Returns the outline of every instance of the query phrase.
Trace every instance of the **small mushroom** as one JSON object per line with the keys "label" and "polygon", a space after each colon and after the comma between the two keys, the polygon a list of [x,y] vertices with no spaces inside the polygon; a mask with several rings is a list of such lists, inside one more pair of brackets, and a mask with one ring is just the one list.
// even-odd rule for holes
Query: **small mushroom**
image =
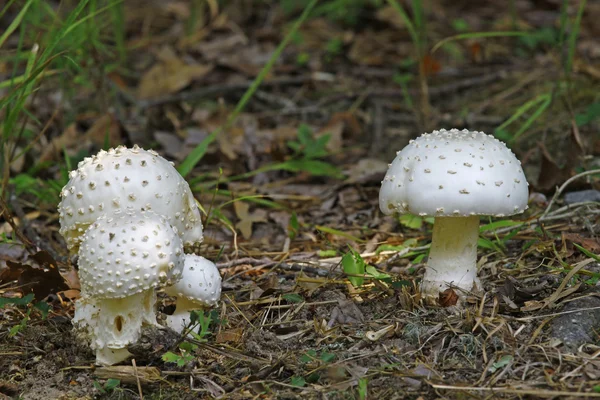
{"label": "small mushroom", "polygon": [[78,331],[91,341],[91,346],[96,352],[96,363],[102,365],[111,365],[125,360],[129,355],[125,347],[139,339],[142,323],[157,325],[155,314],[156,293],[155,288],[171,285],[179,279],[184,265],[183,244],[175,229],[162,217],[150,211],[142,212],[123,213],[114,217],[102,216],[89,226],[81,238],[79,250],[79,275],[82,289],[81,299],[76,302],[73,322]]}
{"label": "small mushroom", "polygon": [[202,241],[202,224],[199,210],[188,184],[171,163],[151,150],[147,151],[137,146],[130,148],[120,146],[108,151],[100,151],[97,155],[90,157],[79,163],[77,170],[70,172],[70,179],[61,192],[61,201],[58,206],[58,210],[61,228],[60,232],[66,240],[68,247],[72,254],[77,253],[83,232],[101,215],[113,215],[118,212],[143,211],[150,210],[165,217],[170,224],[177,229],[185,245]]}
{"label": "small mushroom", "polygon": [[[527,207],[528,185],[519,161],[503,142],[482,132],[453,129],[449,131],[443,129],[421,135],[399,152],[389,168],[381,187],[379,198],[380,209],[384,214],[403,213],[409,210],[413,214],[435,217],[433,234],[427,266],[420,289],[424,294],[436,297],[451,284],[463,289],[482,288],[476,272],[477,242],[479,235],[479,215],[506,216],[522,213]],[[414,160],[418,156],[422,160],[418,169]],[[388,179],[395,176],[393,183]]]}
{"label": "small mushroom", "polygon": [[218,302],[221,292],[221,277],[215,264],[203,257],[191,254],[186,255],[181,279],[172,286],[167,287],[165,291],[168,295],[176,297],[176,308],[173,314],[166,317],[166,325],[176,331],[181,333],[189,323],[190,311],[195,310],[212,307]]}

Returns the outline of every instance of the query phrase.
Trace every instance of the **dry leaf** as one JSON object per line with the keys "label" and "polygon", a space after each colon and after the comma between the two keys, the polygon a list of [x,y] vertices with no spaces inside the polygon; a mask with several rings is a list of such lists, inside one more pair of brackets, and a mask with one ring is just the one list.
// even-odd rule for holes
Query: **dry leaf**
{"label": "dry leaf", "polygon": [[232,329],[224,330],[219,332],[216,336],[216,343],[225,343],[229,342],[235,344],[240,343],[243,336],[243,328],[234,328]]}
{"label": "dry leaf", "polygon": [[7,260],[6,264],[8,268],[4,269],[0,272],[0,283],[5,283],[16,280],[18,286],[24,294],[33,293],[36,300],[40,301],[49,296],[47,295],[70,289],[60,273],[55,260],[47,251],[40,251],[30,256],[22,262]]}
{"label": "dry leaf", "polygon": [[563,241],[568,240],[577,244],[583,247],[591,252],[596,254],[600,254],[600,242],[598,239],[590,238],[586,238],[574,233],[568,233],[562,232],[562,237]]}
{"label": "dry leaf", "polygon": [[444,291],[440,293],[439,294],[438,303],[443,307],[447,307],[456,305],[458,300],[458,296],[455,291],[451,288],[449,288]]}
{"label": "dry leaf", "polygon": [[117,119],[112,113],[107,113],[97,119],[85,133],[84,138],[92,142],[97,147],[104,147],[108,139],[108,146],[114,146],[121,143],[121,130]]}
{"label": "dry leaf", "polygon": [[252,224],[256,222],[266,222],[267,214],[265,210],[261,209],[257,209],[251,215],[249,212],[249,205],[242,201],[235,201],[234,204],[234,208],[240,222],[236,223],[236,228],[239,229],[245,239],[247,240],[251,237],[252,233]]}
{"label": "dry leaf", "polygon": [[66,127],[64,132],[57,137],[53,138],[49,146],[45,146],[41,155],[38,162],[45,162],[50,161],[58,157],[64,148],[68,147],[77,142],[78,135],[77,124],[73,123]]}
{"label": "dry leaf", "polygon": [[159,55],[160,61],[144,74],[141,79],[138,88],[138,97],[141,99],[149,99],[174,93],[182,89],[187,86],[192,82],[203,77],[213,69],[213,65],[189,65],[169,51],[163,50]]}

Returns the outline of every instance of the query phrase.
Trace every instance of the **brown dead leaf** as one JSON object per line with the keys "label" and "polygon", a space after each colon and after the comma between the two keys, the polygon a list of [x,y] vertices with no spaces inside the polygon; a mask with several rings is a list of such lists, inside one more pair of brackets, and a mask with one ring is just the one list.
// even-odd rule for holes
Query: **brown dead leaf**
{"label": "brown dead leaf", "polygon": [[[564,166],[560,167],[552,157],[543,143],[539,143],[542,161],[540,167],[540,172],[537,183],[537,189],[542,192],[549,191],[553,191],[556,187],[569,178],[574,175],[574,170],[579,164],[581,157],[586,154],[585,147],[577,127],[573,124],[572,128],[569,135],[569,140],[567,144],[567,152],[568,156],[564,161]],[[575,182],[570,189],[577,188],[580,183]]]}
{"label": "brown dead leaf", "polygon": [[77,124],[73,123],[66,127],[64,132],[57,137],[53,138],[49,146],[44,147],[43,151],[40,157],[39,162],[45,162],[50,161],[58,157],[64,148],[68,147],[77,142],[78,135]]}
{"label": "brown dead leaf", "polygon": [[236,228],[239,229],[243,237],[247,240],[251,237],[252,233],[252,227],[253,223],[258,222],[267,222],[267,215],[266,211],[262,209],[258,209],[251,213],[249,211],[250,205],[242,201],[234,201],[234,209],[240,221],[236,223]]}
{"label": "brown dead leaf", "polygon": [[573,242],[583,247],[591,252],[596,254],[600,254],[600,242],[598,239],[590,238],[586,238],[574,233],[570,233],[562,232],[562,238],[563,242],[566,240]]}
{"label": "brown dead leaf", "polygon": [[537,190],[541,192],[545,192],[554,190],[556,186],[570,177],[570,172],[565,167],[561,168],[554,160],[543,143],[539,143],[539,147],[541,152],[541,159],[540,172],[537,181]]}
{"label": "brown dead leaf", "polygon": [[456,305],[458,301],[458,296],[454,290],[451,288],[449,288],[444,291],[440,293],[439,294],[438,303],[443,307],[447,307]]}
{"label": "brown dead leaf", "polygon": [[236,344],[240,343],[243,336],[243,332],[244,332],[243,328],[234,328],[226,330],[219,331],[216,337],[216,343],[231,343]]}
{"label": "brown dead leaf", "polygon": [[317,132],[316,136],[319,137],[326,134],[330,134],[330,139],[327,144],[326,148],[330,151],[338,151],[341,149],[342,145],[343,134],[345,133],[349,136],[358,136],[361,132],[361,127],[355,115],[349,112],[339,112],[334,114],[327,124]]}
{"label": "brown dead leaf", "polygon": [[69,289],[65,280],[61,275],[57,266],[57,263],[51,255],[45,251],[40,251],[32,255],[28,256],[26,260],[20,262],[8,260],[6,262],[7,268],[0,272],[0,283],[7,283],[16,280],[18,288],[25,294],[30,293],[34,293],[35,297],[39,302],[50,294]]}
{"label": "brown dead leaf", "polygon": [[114,146],[121,143],[121,129],[117,119],[112,113],[107,113],[98,118],[84,134],[84,138],[92,142],[97,147],[103,147],[108,139],[108,146]]}
{"label": "brown dead leaf", "polygon": [[177,92],[187,86],[195,80],[202,78],[213,69],[213,65],[208,64],[206,65],[199,64],[193,65],[188,65],[181,59],[176,56],[172,50],[163,49],[158,56],[160,61],[143,75],[138,86],[138,98],[143,99],[154,98]]}

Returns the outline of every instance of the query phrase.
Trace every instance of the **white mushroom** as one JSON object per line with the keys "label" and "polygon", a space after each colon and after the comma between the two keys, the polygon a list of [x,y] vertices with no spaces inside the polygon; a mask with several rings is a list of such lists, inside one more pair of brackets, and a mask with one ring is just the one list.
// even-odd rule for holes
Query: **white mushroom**
{"label": "white mushroom", "polygon": [[79,250],[79,274],[82,290],[82,298],[76,303],[73,323],[91,342],[92,349],[96,350],[96,364],[109,365],[122,361],[129,355],[125,346],[136,341],[140,335],[142,323],[157,324],[155,314],[156,295],[155,288],[171,285],[180,278],[184,263],[183,244],[175,229],[162,217],[150,211],[144,212],[122,213],[114,217],[103,216],[90,225],[82,237]]}
{"label": "white mushroom", "polygon": [[177,283],[172,286],[166,288],[165,292],[169,295],[177,297],[175,312],[166,318],[166,325],[178,332],[182,332],[185,327],[189,324],[190,311],[214,306],[218,302],[221,292],[221,277],[215,264],[203,257],[191,254],[186,255],[182,277]]}
{"label": "white mushroom", "polygon": [[481,286],[477,274],[476,262],[480,215],[505,216],[521,213],[527,208],[528,184],[519,161],[503,142],[482,132],[451,130],[442,130],[420,136],[399,152],[390,166],[381,186],[379,201],[380,208],[384,214],[407,213],[435,217],[432,240],[427,267],[421,286],[423,294],[436,296],[447,288],[449,283],[467,290]]}
{"label": "white mushroom", "polygon": [[90,157],[79,163],[77,170],[70,172],[70,179],[61,192],[61,201],[58,207],[61,228],[60,233],[65,237],[68,247],[72,254],[76,253],[82,236],[88,226],[94,222],[100,215],[112,215],[116,212],[151,210],[165,217],[172,226],[176,227],[185,244],[190,244],[202,241],[202,226],[199,210],[188,184],[170,162],[151,150],[147,151],[137,146],[130,148],[121,146],[107,151],[100,151],[97,155]]}

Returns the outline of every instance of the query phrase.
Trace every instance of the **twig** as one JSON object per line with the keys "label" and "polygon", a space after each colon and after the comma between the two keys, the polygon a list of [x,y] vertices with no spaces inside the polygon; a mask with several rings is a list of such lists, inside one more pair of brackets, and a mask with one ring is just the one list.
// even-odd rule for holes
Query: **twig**
{"label": "twig", "polygon": [[140,398],[140,400],[143,400],[143,394],[140,380],[135,359],[132,359],[132,363],[136,379],[137,383],[138,390]]}
{"label": "twig", "polygon": [[556,200],[569,184],[578,179],[582,177],[594,174],[600,174],[600,169],[596,169],[594,170],[586,171],[576,175],[570,178],[566,181],[559,187],[549,203],[546,209],[542,215],[541,218],[545,217],[549,212]]}

